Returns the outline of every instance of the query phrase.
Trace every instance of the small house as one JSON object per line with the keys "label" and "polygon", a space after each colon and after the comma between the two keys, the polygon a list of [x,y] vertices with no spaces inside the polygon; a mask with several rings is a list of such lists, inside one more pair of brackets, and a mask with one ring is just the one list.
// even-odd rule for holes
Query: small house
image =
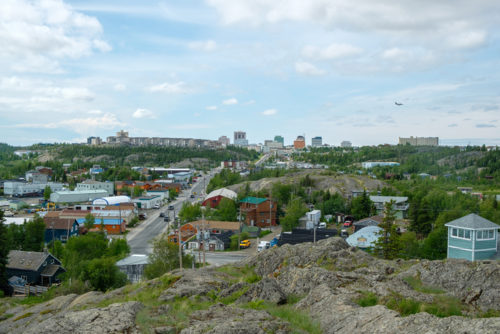
{"label": "small house", "polygon": [[15,276],[19,277],[29,284],[35,285],[50,286],[52,283],[60,281],[57,276],[66,271],[62,266],[61,261],[60,261],[47,251],[41,252],[33,252],[13,250],[9,252],[8,259],[8,263],[6,267],[7,278]]}
{"label": "small house", "polygon": [[380,235],[379,234],[382,229],[377,226],[367,226],[354,233],[347,237],[346,241],[350,246],[362,248],[364,249],[369,248],[374,248],[375,242],[379,239]]}
{"label": "small house", "polygon": [[488,259],[494,257],[497,253],[498,230],[500,226],[476,214],[470,214],[445,224],[448,229],[448,237],[447,258],[453,258],[466,259],[470,261]]}
{"label": "small house", "polygon": [[145,267],[148,263],[148,256],[143,254],[133,254],[117,262],[116,264],[120,271],[126,274],[128,279],[132,283],[141,282]]}
{"label": "small house", "polygon": [[374,204],[378,215],[382,215],[385,209],[385,204],[391,201],[395,202],[392,207],[395,212],[396,219],[403,219],[407,218],[409,209],[408,197],[394,196],[370,196],[370,199]]}
{"label": "small house", "polygon": [[[124,219],[100,218],[96,218],[94,224],[93,230],[98,230],[103,229],[109,234],[120,234],[126,232],[126,222]],[[84,226],[85,218],[80,218],[76,220],[80,226]]]}
{"label": "small house", "polygon": [[76,219],[66,218],[58,218],[44,217],[45,229],[45,243],[49,243],[53,240],[59,240],[62,242],[66,242],[70,237],[79,235],[79,229],[80,225]]}
{"label": "small house", "polygon": [[370,217],[366,218],[365,218],[353,223],[354,228],[354,232],[356,232],[366,227],[371,226],[378,226],[381,222],[382,224],[383,217],[379,215],[378,215]]}
{"label": "small house", "polygon": [[240,201],[240,211],[244,214],[245,218],[245,223],[250,226],[268,227],[272,226],[276,226],[277,222],[277,205],[272,201],[266,198],[246,197]]}

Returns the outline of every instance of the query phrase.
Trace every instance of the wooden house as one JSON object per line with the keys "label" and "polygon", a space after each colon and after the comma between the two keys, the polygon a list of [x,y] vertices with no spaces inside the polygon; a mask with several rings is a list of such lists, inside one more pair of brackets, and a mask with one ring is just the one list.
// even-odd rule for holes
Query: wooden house
{"label": "wooden house", "polygon": [[57,276],[66,271],[62,266],[61,261],[60,261],[47,251],[43,252],[32,252],[13,250],[9,252],[8,259],[8,263],[6,267],[7,278],[15,276],[22,278],[27,284],[49,286],[53,283],[59,281]]}

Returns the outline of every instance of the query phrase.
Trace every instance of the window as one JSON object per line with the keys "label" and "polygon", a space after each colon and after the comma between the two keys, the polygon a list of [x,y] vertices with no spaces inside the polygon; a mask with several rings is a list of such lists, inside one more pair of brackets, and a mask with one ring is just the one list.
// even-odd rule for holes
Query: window
{"label": "window", "polygon": [[477,235],[476,239],[479,240],[490,240],[494,239],[494,230],[484,230],[480,231],[476,231]]}
{"label": "window", "polygon": [[452,228],[451,235],[454,238],[469,240],[471,239],[471,231],[457,228]]}

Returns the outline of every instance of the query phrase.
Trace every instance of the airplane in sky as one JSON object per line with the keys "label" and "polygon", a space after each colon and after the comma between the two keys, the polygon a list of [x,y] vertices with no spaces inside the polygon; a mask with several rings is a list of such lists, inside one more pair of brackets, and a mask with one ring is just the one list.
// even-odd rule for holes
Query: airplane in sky
{"label": "airplane in sky", "polygon": [[400,106],[402,106],[404,104],[400,102],[395,102],[395,105]]}

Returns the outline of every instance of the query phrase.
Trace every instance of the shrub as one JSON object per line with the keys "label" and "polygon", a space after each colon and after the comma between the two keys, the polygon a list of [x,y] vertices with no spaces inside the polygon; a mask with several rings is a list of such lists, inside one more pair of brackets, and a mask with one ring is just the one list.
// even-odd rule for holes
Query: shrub
{"label": "shrub", "polygon": [[422,311],[432,314],[438,317],[458,316],[462,315],[461,308],[462,310],[462,304],[457,298],[449,296],[444,295],[442,296],[438,296],[434,299],[434,303],[430,304],[426,304],[422,306]]}
{"label": "shrub", "polygon": [[374,293],[366,291],[363,291],[361,292],[362,296],[354,301],[362,307],[367,307],[376,305],[378,302],[378,297]]}
{"label": "shrub", "polygon": [[440,294],[444,293],[444,291],[438,288],[424,285],[420,279],[421,278],[409,276],[402,279],[408,283],[413,290],[418,291],[423,293],[434,294]]}
{"label": "shrub", "polygon": [[420,312],[421,303],[412,299],[407,299],[400,296],[392,296],[385,304],[387,307],[400,313],[403,317]]}

